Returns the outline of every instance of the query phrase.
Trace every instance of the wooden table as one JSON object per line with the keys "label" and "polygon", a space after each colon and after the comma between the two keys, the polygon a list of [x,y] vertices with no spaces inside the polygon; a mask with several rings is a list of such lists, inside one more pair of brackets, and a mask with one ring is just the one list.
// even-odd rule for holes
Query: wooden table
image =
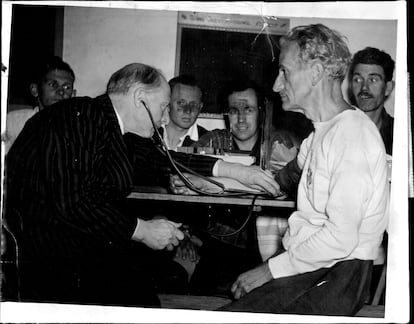
{"label": "wooden table", "polygon": [[[134,190],[127,198],[148,201],[162,201],[185,202],[189,203],[212,204],[232,205],[245,206],[249,206],[252,204],[253,196],[233,197],[216,197],[212,196],[190,195],[176,195],[163,192],[154,192],[155,190],[150,189],[151,192],[144,192],[147,190],[139,188]],[[295,202],[291,200],[258,197],[255,201],[253,205],[263,207],[286,208],[295,208]]]}

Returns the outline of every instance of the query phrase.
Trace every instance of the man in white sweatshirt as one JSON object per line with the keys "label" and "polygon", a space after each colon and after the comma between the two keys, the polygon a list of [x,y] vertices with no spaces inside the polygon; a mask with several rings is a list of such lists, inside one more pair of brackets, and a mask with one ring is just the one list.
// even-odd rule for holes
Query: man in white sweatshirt
{"label": "man in white sweatshirt", "polygon": [[[279,74],[272,89],[280,94],[284,110],[302,113],[313,122],[315,130],[302,143],[297,160],[298,173],[300,177],[297,199],[297,210],[290,216],[288,229],[283,239],[284,250],[257,267],[240,275],[231,287],[235,301],[219,310],[282,313],[337,315],[355,315],[363,305],[369,289],[373,261],[377,256],[387,222],[388,195],[386,153],[381,137],[374,123],[361,111],[349,105],[343,98],[341,87],[351,56],[347,46],[339,33],[320,24],[296,27],[280,39]],[[276,177],[282,189],[284,189],[283,177]]]}

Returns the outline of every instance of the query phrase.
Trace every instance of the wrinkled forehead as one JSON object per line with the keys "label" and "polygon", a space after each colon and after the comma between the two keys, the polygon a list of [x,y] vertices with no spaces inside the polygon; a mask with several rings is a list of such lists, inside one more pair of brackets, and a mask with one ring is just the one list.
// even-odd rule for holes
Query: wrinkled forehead
{"label": "wrinkled forehead", "polygon": [[239,108],[245,108],[247,107],[258,108],[257,96],[256,95],[255,91],[252,89],[247,89],[247,90],[239,92],[233,92],[228,98],[228,102],[230,107]]}
{"label": "wrinkled forehead", "polygon": [[295,66],[298,64],[302,62],[300,58],[300,50],[299,45],[295,42],[290,41],[283,43],[283,45],[280,52],[279,59],[279,65],[285,66],[287,67],[291,66]]}

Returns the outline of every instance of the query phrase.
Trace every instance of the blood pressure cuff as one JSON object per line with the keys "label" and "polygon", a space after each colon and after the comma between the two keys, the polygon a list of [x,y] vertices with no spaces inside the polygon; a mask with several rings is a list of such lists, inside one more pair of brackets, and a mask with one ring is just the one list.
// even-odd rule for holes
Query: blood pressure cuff
{"label": "blood pressure cuff", "polygon": [[275,173],[274,177],[276,181],[280,186],[281,190],[286,193],[291,197],[296,197],[297,193],[298,186],[302,171],[299,166],[296,158],[291,161],[283,168]]}

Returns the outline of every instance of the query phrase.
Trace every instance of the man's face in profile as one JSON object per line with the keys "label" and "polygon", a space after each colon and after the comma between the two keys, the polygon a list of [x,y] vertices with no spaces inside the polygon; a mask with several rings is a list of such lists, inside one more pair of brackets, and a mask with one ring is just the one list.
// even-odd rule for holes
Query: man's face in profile
{"label": "man's face in profile", "polygon": [[74,90],[73,86],[74,80],[72,76],[69,72],[62,70],[56,69],[48,72],[40,83],[41,84],[31,84],[31,91],[32,95],[38,99],[39,106],[41,109],[49,106],[64,99],[71,98],[74,94]]}
{"label": "man's face in profile", "polygon": [[279,93],[282,101],[282,106],[285,111],[295,111],[303,113],[303,109],[299,107],[307,107],[306,103],[312,86],[308,77],[308,70],[306,63],[301,62],[299,55],[299,46],[295,43],[291,42],[282,48],[279,60],[279,73],[273,87],[274,91]]}
{"label": "man's face in profile", "polygon": [[201,91],[198,87],[185,85],[181,84],[176,84],[172,91],[170,105],[170,122],[183,129],[189,129],[195,122],[198,116],[203,105],[201,101]]}
{"label": "man's face in profile", "polygon": [[[125,129],[142,137],[147,138],[152,137],[155,131],[154,127],[147,109],[150,111],[151,115],[157,129],[163,124],[167,124],[169,120],[170,92],[170,88],[167,82],[163,78],[159,86],[145,91],[145,94],[139,100],[135,101],[133,106],[131,107],[130,114],[124,121]],[[134,96],[132,88],[131,95]]]}

